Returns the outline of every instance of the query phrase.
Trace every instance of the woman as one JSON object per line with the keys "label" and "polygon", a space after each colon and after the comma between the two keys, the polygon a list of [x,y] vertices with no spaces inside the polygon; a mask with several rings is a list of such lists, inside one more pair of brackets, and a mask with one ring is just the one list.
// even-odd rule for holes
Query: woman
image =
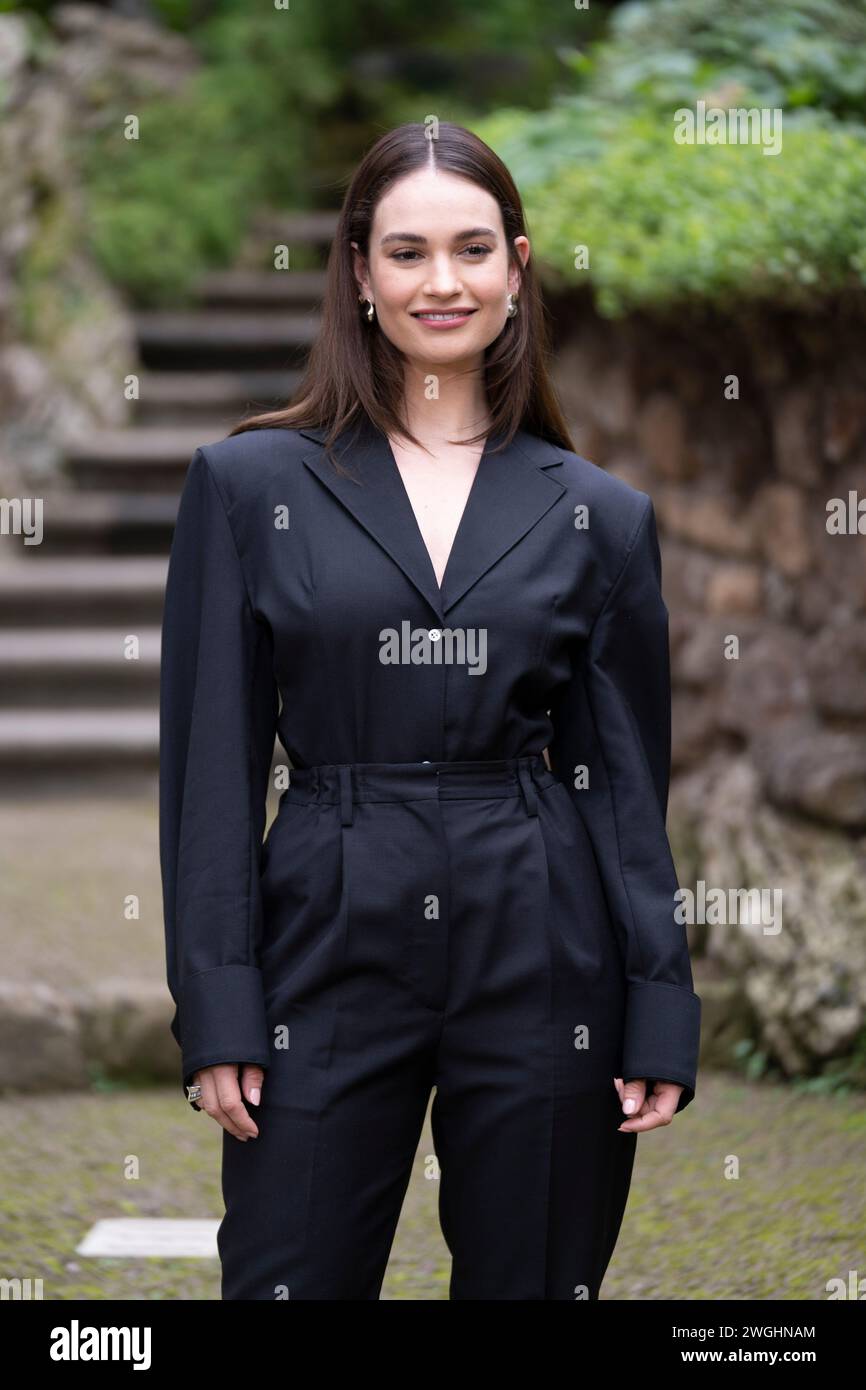
{"label": "woman", "polygon": [[[296,405],[249,420],[192,458],[180,503],[166,589],[161,676],[161,846],[169,981],[188,1097],[222,1125],[225,1215],[219,1230],[223,1299],[377,1299],[430,1095],[442,1229],[452,1255],[451,1299],[596,1299],[622,1221],[638,1134],[667,1123],[694,1098],[700,1019],[665,824],[669,771],[670,698],[667,623],[651,499],[574,453],[545,368],[542,313],[518,191],[498,157],[463,127],[409,124],[384,135],[364,158],[349,187],[330,258],[322,328]],[[265,800],[276,733],[293,766],[264,845]]]}

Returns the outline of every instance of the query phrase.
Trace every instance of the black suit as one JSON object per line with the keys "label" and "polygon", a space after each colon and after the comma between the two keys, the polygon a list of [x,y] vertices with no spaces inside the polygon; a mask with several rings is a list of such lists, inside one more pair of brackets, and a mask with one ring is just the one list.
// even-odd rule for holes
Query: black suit
{"label": "black suit", "polygon": [[[694,1097],[700,1022],[684,927],[675,918],[677,882],[665,828],[670,759],[670,659],[654,513],[649,497],[582,458],[524,431],[500,454],[488,438],[440,589],[388,440],[368,424],[337,447],[354,478],[338,475],[323,452],[324,430],[255,430],[197,449],[187,474],[174,535],[164,611],[161,687],[161,842],[168,971],[185,1084],[198,1068],[221,1062],[257,1062],[266,1069],[257,1140],[224,1137],[223,1184],[227,1210],[220,1232],[224,1298],[376,1298],[432,1086],[442,1226],[453,1255],[451,1298],[597,1298],[628,1193],[636,1136],[624,1133],[613,1076],[671,1079],[684,1086],[679,1110]],[[276,733],[294,769],[263,848],[265,797]]]}

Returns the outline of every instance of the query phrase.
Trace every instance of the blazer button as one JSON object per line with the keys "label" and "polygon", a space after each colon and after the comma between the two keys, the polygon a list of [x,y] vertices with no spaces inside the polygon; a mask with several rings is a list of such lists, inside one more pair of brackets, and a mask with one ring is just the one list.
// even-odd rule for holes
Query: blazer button
{"label": "blazer button", "polygon": [[431,760],[422,760],[422,765],[431,765]]}
{"label": "blazer button", "polygon": [[428,630],[428,638],[432,641],[437,641],[441,638],[442,634],[440,629],[434,629],[436,628]]}

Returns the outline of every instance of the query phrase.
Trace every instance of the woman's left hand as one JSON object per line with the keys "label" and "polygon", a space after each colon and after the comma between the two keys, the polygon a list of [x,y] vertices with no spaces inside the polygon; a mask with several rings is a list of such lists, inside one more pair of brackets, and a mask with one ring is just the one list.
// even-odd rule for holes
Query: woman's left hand
{"label": "woman's left hand", "polygon": [[655,1080],[652,1092],[646,1096],[646,1079],[634,1079],[625,1084],[621,1078],[614,1078],[622,1107],[630,1100],[635,1102],[623,1123],[618,1127],[618,1132],[641,1132],[669,1124],[674,1116],[683,1087],[677,1083]]}

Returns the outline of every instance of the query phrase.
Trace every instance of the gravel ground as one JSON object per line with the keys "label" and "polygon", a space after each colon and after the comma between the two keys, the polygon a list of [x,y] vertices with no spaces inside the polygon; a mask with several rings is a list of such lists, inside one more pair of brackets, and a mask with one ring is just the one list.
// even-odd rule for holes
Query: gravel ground
{"label": "gravel ground", "polygon": [[[866,1106],[859,1100],[795,1094],[784,1087],[736,1084],[721,1076],[703,1076],[697,1099],[669,1128],[639,1138],[634,1180],[620,1239],[602,1290],[603,1299],[721,1299],[822,1300],[828,1279],[864,1271]],[[86,1258],[74,1249],[96,1219],[126,1216],[221,1217],[219,1176],[221,1132],[215,1122],[186,1109],[174,1088],[4,1100],[0,1106],[3,1142],[0,1175],[0,1274],[43,1279],[45,1299],[220,1299],[218,1260]],[[427,1117],[382,1293],[383,1299],[444,1300],[448,1297],[449,1256],[438,1227],[436,1182],[424,1178],[424,1157],[433,1150]],[[725,1177],[733,1156],[739,1161],[739,1178]],[[128,1178],[130,1155],[137,1158],[139,1177]]]}

